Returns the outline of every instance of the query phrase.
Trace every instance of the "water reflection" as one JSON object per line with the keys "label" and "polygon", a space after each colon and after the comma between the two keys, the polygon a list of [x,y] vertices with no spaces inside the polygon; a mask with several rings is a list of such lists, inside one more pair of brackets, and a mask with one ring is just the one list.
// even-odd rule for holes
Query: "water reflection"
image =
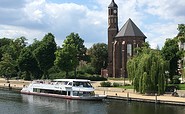
{"label": "water reflection", "polygon": [[[22,100],[29,105],[29,107],[37,106],[35,107],[42,109],[44,106],[45,111],[49,112],[50,111],[53,111],[53,109],[55,113],[60,113],[62,112],[68,114],[74,113],[75,114],[95,114],[99,113],[101,114],[105,114],[104,102],[88,101],[71,100],[56,98],[45,97],[41,96],[27,95],[22,94]],[[54,113],[52,112],[50,112],[50,113]]]}
{"label": "water reflection", "polygon": [[183,106],[166,105],[162,104],[147,103],[141,102],[135,102],[131,101],[133,102],[121,101],[112,101],[108,104],[108,108],[107,109],[109,114],[114,114],[112,113],[117,114],[185,114],[185,107]]}
{"label": "water reflection", "polygon": [[101,102],[92,101],[68,100],[64,99],[47,97],[30,95],[25,95],[12,91],[0,90],[0,114],[185,114],[185,107],[183,106],[166,105],[149,103],[136,102],[118,101],[112,100],[108,100]]}

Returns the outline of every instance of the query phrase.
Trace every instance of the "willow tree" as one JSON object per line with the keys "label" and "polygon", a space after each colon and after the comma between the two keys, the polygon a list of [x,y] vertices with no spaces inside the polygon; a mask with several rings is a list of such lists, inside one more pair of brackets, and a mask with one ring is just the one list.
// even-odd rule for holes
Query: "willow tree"
{"label": "willow tree", "polygon": [[133,83],[133,84],[135,91],[143,94],[146,93],[154,93],[163,94],[165,90],[165,71],[167,70],[168,66],[167,62],[164,60],[163,59],[159,51],[148,49],[150,48],[143,48],[142,52],[128,61],[127,65],[128,77]]}

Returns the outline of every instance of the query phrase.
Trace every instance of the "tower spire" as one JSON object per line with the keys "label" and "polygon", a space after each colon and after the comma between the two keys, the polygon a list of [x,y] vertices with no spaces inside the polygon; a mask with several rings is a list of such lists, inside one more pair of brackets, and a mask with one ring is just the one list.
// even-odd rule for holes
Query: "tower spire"
{"label": "tower spire", "polygon": [[114,8],[112,7],[117,8],[118,7],[116,3],[115,4],[114,0],[112,0],[112,2],[110,4],[108,8]]}

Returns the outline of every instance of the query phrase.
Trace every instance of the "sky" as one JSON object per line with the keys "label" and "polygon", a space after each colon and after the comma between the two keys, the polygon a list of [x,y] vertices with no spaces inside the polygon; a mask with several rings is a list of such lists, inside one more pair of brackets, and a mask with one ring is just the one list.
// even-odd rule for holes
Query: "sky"
{"label": "sky", "polygon": [[[85,46],[89,48],[96,43],[107,43],[108,39],[107,37],[108,19],[108,6],[111,2],[111,0],[0,0],[0,38],[10,38],[14,39],[19,37],[24,36],[29,40],[26,41],[30,44],[33,43],[34,39],[41,40],[46,34],[50,32],[55,36],[55,40],[58,46],[61,46],[63,42],[68,35],[73,32],[78,34],[84,41]],[[121,28],[130,17],[134,22],[147,37],[146,41],[148,41],[152,48],[156,48],[158,46],[161,48],[164,44],[166,38],[172,38],[176,36],[178,32],[177,28],[179,24],[185,24],[185,0],[114,0],[118,6],[118,14],[119,28]]]}

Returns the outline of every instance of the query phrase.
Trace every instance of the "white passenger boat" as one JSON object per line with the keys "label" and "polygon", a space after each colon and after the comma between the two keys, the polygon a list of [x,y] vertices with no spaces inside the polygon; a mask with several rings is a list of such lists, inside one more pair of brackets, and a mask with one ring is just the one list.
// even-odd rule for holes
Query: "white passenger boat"
{"label": "white passenger boat", "polygon": [[45,81],[41,80],[33,81],[30,85],[26,87],[26,85],[21,91],[21,93],[26,94],[36,95],[47,96],[63,98],[70,99],[88,100],[101,100],[107,97],[105,96],[107,95],[95,95],[94,90],[90,82],[90,80],[74,79],[56,79],[52,81]]}

